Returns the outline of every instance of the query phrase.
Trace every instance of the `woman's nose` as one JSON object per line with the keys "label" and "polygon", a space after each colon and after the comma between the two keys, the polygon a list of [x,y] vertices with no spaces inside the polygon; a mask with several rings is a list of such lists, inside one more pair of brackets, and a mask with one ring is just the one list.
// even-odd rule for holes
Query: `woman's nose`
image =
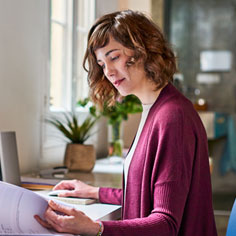
{"label": "woman's nose", "polygon": [[107,64],[105,68],[105,69],[104,73],[106,77],[111,77],[115,75],[115,69],[112,65],[108,64]]}

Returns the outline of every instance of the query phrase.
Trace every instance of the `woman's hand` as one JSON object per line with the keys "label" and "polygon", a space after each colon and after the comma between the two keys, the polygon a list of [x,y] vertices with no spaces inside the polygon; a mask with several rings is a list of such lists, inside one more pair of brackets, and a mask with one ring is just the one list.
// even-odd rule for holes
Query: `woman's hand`
{"label": "woman's hand", "polygon": [[97,235],[98,232],[100,227],[98,222],[96,222],[92,220],[82,212],[73,208],[63,205],[62,205],[51,200],[49,202],[49,206],[45,212],[45,220],[41,219],[37,214],[34,218],[43,226],[49,229],[53,229],[61,233],[79,234],[86,235]]}
{"label": "woman's hand", "polygon": [[62,181],[53,188],[53,190],[70,190],[67,192],[59,194],[59,197],[65,197],[69,196],[85,198],[91,198],[98,199],[99,197],[99,188],[88,185],[78,180],[66,180]]}

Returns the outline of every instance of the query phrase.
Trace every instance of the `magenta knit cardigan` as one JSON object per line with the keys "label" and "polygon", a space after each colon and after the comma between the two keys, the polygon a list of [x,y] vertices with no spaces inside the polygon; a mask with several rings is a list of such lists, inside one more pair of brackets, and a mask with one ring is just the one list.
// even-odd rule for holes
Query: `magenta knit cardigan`
{"label": "magenta knit cardigan", "polygon": [[134,235],[151,236],[170,236],[174,235],[189,236],[217,236],[212,205],[212,198],[208,156],[208,144],[205,130],[197,113],[194,109],[191,102],[175,89],[175,88],[170,82],[162,91],[149,113],[131,162],[128,175],[126,197],[125,201],[123,201],[123,190],[110,188],[100,188],[99,193],[99,198],[101,203],[122,204],[122,220],[118,221],[103,221],[104,229],[103,236],[130,236]]}

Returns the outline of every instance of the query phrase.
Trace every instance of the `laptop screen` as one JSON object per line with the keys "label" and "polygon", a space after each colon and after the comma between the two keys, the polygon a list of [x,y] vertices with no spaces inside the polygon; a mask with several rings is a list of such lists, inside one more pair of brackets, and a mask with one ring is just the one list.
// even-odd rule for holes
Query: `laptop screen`
{"label": "laptop screen", "polygon": [[18,156],[17,147],[16,136],[15,132],[0,132],[0,177],[2,181],[17,185],[21,185],[20,177],[20,173]]}
{"label": "laptop screen", "polygon": [[0,164],[0,181],[2,181],[2,177],[1,168],[1,162]]}

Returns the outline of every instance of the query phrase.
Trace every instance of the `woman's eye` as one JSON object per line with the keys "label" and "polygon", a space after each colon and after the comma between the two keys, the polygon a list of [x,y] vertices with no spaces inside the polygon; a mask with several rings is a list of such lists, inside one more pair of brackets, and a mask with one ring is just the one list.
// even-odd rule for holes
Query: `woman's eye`
{"label": "woman's eye", "polygon": [[114,56],[116,57],[112,57],[111,60],[113,61],[119,58],[119,56]]}

